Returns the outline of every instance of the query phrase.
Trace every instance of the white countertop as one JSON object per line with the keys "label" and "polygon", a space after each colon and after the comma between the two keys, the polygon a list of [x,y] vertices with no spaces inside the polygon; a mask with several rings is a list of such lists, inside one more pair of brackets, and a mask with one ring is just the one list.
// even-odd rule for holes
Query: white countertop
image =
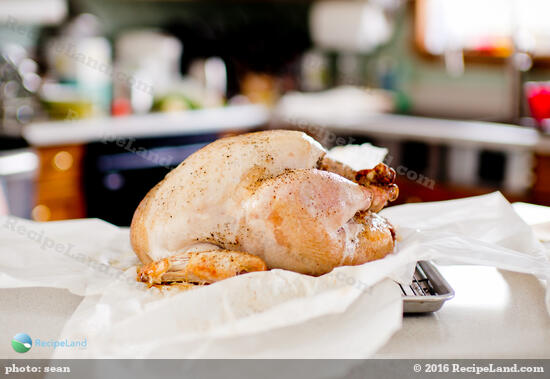
{"label": "white countertop", "polygon": [[269,121],[269,111],[265,107],[257,105],[241,105],[181,112],[165,113],[154,113],[142,115],[134,115],[122,117],[34,123],[27,125],[22,134],[30,144],[36,146],[42,146],[84,143],[119,137],[129,137],[142,138],[217,132],[232,130],[246,130],[264,125]]}
{"label": "white countertop", "polygon": [[440,271],[455,290],[455,297],[447,302],[440,311],[430,314],[404,317],[403,326],[375,356],[381,358],[546,358],[550,358],[550,317],[545,309],[544,300],[545,291],[543,284],[535,276],[499,270],[493,267],[475,266],[439,266]]}

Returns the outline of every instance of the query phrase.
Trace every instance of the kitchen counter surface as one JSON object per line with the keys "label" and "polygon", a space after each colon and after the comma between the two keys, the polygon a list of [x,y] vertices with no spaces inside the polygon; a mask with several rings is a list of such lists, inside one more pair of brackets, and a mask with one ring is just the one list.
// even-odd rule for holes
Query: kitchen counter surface
{"label": "kitchen counter surface", "polygon": [[405,316],[403,326],[375,356],[381,358],[546,358],[550,358],[550,317],[546,311],[544,301],[545,291],[543,283],[533,276],[500,270],[493,267],[473,266],[439,266],[440,271],[455,290],[455,297],[446,303],[441,310],[433,314]]}

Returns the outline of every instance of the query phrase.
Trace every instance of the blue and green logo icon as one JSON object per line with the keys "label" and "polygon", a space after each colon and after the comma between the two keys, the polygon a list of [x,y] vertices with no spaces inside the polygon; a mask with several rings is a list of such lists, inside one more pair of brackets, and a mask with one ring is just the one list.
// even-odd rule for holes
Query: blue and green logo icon
{"label": "blue and green logo icon", "polygon": [[24,353],[30,350],[32,346],[32,340],[30,336],[28,334],[24,333],[17,333],[13,338],[11,342],[13,348],[16,352],[20,353]]}

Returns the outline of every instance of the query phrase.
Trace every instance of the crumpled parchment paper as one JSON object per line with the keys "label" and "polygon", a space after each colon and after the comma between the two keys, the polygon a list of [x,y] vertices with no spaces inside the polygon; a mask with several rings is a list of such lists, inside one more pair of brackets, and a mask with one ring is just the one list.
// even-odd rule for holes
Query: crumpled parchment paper
{"label": "crumpled parchment paper", "polygon": [[[543,279],[550,277],[549,253],[536,239],[531,228],[518,216],[499,192],[482,196],[451,201],[402,205],[388,208],[381,212],[396,226],[398,237],[397,251],[381,260],[354,267],[340,267],[321,277],[312,277],[282,270],[251,273],[187,291],[149,289],[143,284],[135,282],[135,266],[138,262],[129,245],[128,230],[95,219],[40,223],[9,217],[0,218],[0,287],[5,288],[42,286],[64,288],[85,297],[65,327],[61,337],[70,339],[87,338],[89,347],[81,350],[57,348],[55,357],[186,358],[366,358],[384,344],[401,325],[402,303],[400,290],[393,280],[406,283],[410,278],[417,260],[428,259],[451,263],[482,264],[536,275]],[[550,299],[547,294],[546,303],[550,310]]]}

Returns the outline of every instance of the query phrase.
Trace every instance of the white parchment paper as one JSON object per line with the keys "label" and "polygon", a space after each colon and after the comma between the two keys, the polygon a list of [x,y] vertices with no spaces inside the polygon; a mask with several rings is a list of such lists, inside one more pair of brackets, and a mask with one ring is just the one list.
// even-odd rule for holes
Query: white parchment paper
{"label": "white parchment paper", "polygon": [[[97,220],[81,220],[39,223],[8,217],[0,218],[0,288],[41,286],[63,288],[85,297],[65,327],[61,337],[69,339],[88,338],[88,349],[57,349],[54,357],[271,358],[366,358],[384,344],[401,325],[402,315],[401,292],[393,280],[408,282],[417,260],[426,259],[457,263],[490,265],[509,270],[534,274],[544,279],[550,276],[549,253],[536,239],[531,228],[523,222],[499,192],[473,198],[433,203],[411,204],[387,208],[382,213],[396,226],[399,239],[396,252],[381,260],[354,267],[341,267],[322,277],[312,277],[282,270],[252,273],[188,291],[161,291],[135,282],[135,266],[138,262],[131,250],[128,240],[128,230]],[[550,307],[548,294],[546,304]]]}

